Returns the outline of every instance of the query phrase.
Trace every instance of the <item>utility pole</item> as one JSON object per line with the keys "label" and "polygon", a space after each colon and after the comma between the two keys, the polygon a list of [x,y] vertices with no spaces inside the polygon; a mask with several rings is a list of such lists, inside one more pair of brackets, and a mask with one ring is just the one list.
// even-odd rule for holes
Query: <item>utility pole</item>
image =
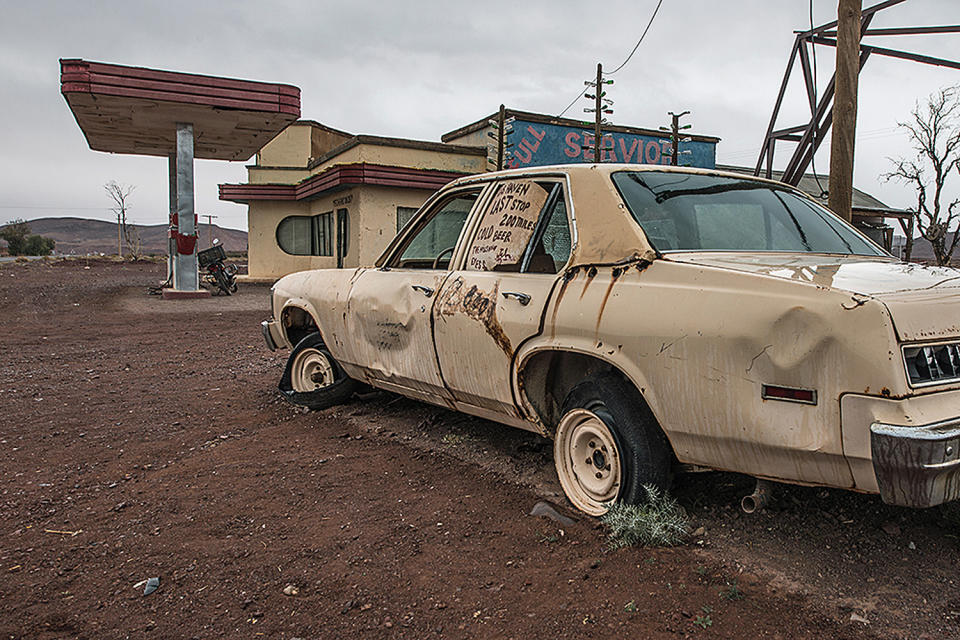
{"label": "utility pole", "polygon": [[208,242],[212,248],[213,245],[212,232],[212,219],[217,218],[217,215],[205,214],[201,214],[201,217],[207,218],[208,228]]}
{"label": "utility pole", "polygon": [[838,0],[838,10],[835,96],[832,115],[832,128],[828,206],[835,213],[849,222],[852,218],[852,206],[853,174],[857,108],[858,80],[860,65],[861,16],[861,0]]}
{"label": "utility pole", "polygon": [[505,113],[505,105],[501,104],[499,109],[498,116],[499,133],[497,141],[497,170],[503,170],[504,163],[505,125],[506,116]]}
{"label": "utility pole", "polygon": [[[494,130],[486,134],[494,141],[495,149],[490,147],[488,142],[488,154],[487,163],[493,165],[495,171],[503,170],[505,161],[509,158],[510,154],[508,150],[514,144],[506,142],[506,138],[513,129],[512,124],[516,118],[512,116],[507,119],[505,105],[501,103],[497,117],[487,121]],[[496,161],[489,157],[491,152],[495,153]]]}
{"label": "utility pole", "polygon": [[603,94],[602,88],[603,82],[602,64],[598,63],[597,67],[595,101],[595,128],[594,132],[595,148],[595,162],[602,162],[602,157],[601,153],[602,145],[602,104],[601,102]]}
{"label": "utility pole", "polygon": [[614,80],[603,80],[602,63],[597,64],[597,73],[595,81],[585,81],[585,85],[595,87],[595,94],[584,93],[584,97],[594,101],[594,107],[584,108],[584,112],[595,114],[593,135],[594,139],[593,149],[594,153],[594,162],[601,163],[602,159],[603,136],[602,125],[607,123],[603,114],[613,114],[613,100],[606,97],[604,85],[613,84]]}
{"label": "utility pole", "polygon": [[[661,130],[670,132],[671,149],[671,164],[674,166],[679,166],[680,148],[680,143],[689,141],[689,137],[681,139],[680,131],[692,128],[691,124],[680,126],[680,118],[691,113],[687,110],[677,114],[673,112],[668,112],[672,119],[670,127],[660,127]],[[689,150],[682,153],[689,154]]]}

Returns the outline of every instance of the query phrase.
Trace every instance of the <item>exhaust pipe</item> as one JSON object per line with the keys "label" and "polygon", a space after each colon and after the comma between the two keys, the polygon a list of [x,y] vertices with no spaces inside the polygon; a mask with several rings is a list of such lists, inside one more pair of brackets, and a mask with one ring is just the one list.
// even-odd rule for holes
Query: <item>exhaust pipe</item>
{"label": "exhaust pipe", "polygon": [[767,505],[771,497],[772,489],[771,483],[765,480],[757,479],[756,485],[753,493],[742,498],[741,503],[741,508],[745,513],[750,514],[762,509]]}

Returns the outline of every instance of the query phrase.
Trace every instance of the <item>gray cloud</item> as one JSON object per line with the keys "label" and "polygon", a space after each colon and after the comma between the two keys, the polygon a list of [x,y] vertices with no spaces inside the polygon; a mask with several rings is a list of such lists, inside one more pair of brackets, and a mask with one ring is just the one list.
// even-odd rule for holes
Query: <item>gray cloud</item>
{"label": "gray cloud", "polygon": [[[73,215],[108,218],[102,184],[111,179],[136,184],[134,217],[141,222],[161,222],[166,216],[166,171],[164,160],[90,152],[59,91],[58,57],[69,57],[295,84],[302,89],[302,115],[348,131],[437,140],[441,134],[492,112],[502,102],[517,108],[556,114],[568,104],[601,60],[608,69],[619,64],[634,45],[657,1],[653,0],[612,0],[601,4],[563,0],[523,2],[353,2],[243,1],[224,3],[170,0],[163,2],[64,2],[6,3],[0,31],[0,82],[4,88],[0,134],[5,146],[0,165],[5,184],[0,199],[0,222],[16,216]],[[696,132],[720,136],[719,161],[753,164],[794,36],[792,31],[807,26],[807,2],[668,0],[631,63],[617,75],[610,95],[616,100],[614,122],[654,128],[666,122],[666,110],[691,109]],[[958,72],[874,57],[861,76],[860,136],[855,183],[893,205],[906,206],[914,199],[909,189],[876,181],[889,166],[885,158],[911,152],[895,123],[906,118],[915,101],[940,87],[960,82]],[[245,207],[217,201],[217,183],[245,181],[242,163],[197,163],[197,210],[215,214],[226,226],[245,227]],[[880,14],[874,27],[955,23],[956,0],[913,0]],[[956,56],[956,36],[887,39],[887,44],[947,57]],[[804,102],[799,92],[791,91],[784,115],[803,118]],[[831,0],[815,0],[817,24],[831,19],[836,4]],[[832,50],[819,48],[820,76],[824,85],[832,68]],[[828,165],[826,145],[816,159],[821,170]],[[581,104],[567,114],[583,118]]]}

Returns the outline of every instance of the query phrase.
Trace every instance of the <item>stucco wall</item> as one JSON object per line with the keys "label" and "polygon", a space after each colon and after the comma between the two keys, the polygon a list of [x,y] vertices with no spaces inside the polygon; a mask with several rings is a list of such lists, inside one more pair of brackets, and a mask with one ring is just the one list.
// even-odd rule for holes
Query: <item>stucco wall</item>
{"label": "stucco wall", "polygon": [[254,166],[248,166],[248,183],[253,184],[295,184],[311,176],[310,172],[305,169],[284,169],[262,168]]}
{"label": "stucco wall", "polygon": [[250,280],[277,279],[289,273],[314,268],[327,268],[336,266],[336,257],[316,256],[298,256],[287,254],[279,248],[276,239],[277,226],[282,219],[291,215],[310,215],[309,203],[268,201],[254,201],[249,204],[248,217],[248,275]]}
{"label": "stucco wall", "polygon": [[486,133],[493,131],[492,127],[488,126],[487,127],[459,137],[448,139],[447,142],[451,144],[485,147],[490,139]]}
{"label": "stucco wall", "polygon": [[264,146],[257,155],[257,165],[271,167],[305,167],[312,159],[321,157],[325,153],[348,140],[351,136],[347,134],[328,130],[310,122],[298,122],[290,125]]}
{"label": "stucco wall", "polygon": [[311,216],[330,212],[334,213],[334,231],[337,209],[347,209],[349,220],[347,253],[343,261],[344,267],[371,266],[397,233],[397,207],[417,208],[434,192],[427,190],[366,186],[337,192],[305,202],[252,201],[248,210],[249,244],[248,277],[252,280],[274,280],[286,274],[307,269],[336,267],[336,256],[299,256],[287,254],[278,245],[276,239],[277,226],[286,216],[297,215]]}
{"label": "stucco wall", "polygon": [[432,195],[433,191],[379,187],[366,187],[354,190],[358,193],[355,200],[360,203],[359,209],[362,213],[359,232],[359,264],[368,266],[373,264],[397,233],[397,207],[418,208]]}
{"label": "stucco wall", "polygon": [[319,173],[335,165],[363,162],[374,164],[416,168],[426,168],[444,171],[453,171],[469,173],[484,172],[486,162],[484,156],[455,153],[445,153],[437,151],[365,144],[359,144],[339,153],[335,157],[315,167],[311,173]]}
{"label": "stucco wall", "polygon": [[263,166],[304,167],[311,150],[311,126],[295,123],[290,125],[264,146],[257,155],[257,164]]}

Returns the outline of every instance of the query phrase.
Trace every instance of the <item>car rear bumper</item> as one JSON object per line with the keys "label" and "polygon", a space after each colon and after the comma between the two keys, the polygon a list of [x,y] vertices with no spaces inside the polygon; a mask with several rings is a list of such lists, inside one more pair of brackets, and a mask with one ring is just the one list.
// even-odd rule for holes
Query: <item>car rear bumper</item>
{"label": "car rear bumper", "polygon": [[960,417],[920,426],[907,426],[875,422],[870,426],[872,461],[881,496],[885,503],[911,507],[930,507],[960,498]]}

